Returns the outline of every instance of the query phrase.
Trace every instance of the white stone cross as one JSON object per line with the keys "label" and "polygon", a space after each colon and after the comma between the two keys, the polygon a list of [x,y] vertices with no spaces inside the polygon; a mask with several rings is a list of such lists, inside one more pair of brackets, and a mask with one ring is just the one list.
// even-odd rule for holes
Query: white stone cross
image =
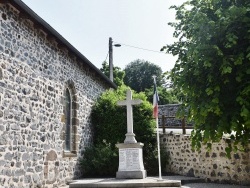
{"label": "white stone cross", "polygon": [[126,138],[124,142],[125,143],[137,143],[137,141],[135,139],[135,134],[133,132],[133,114],[132,105],[137,105],[141,103],[142,103],[142,101],[138,99],[134,100],[132,100],[132,93],[130,89],[128,89],[127,92],[126,96],[126,100],[120,101],[117,102],[117,105],[122,106],[126,106],[127,108],[127,131]]}

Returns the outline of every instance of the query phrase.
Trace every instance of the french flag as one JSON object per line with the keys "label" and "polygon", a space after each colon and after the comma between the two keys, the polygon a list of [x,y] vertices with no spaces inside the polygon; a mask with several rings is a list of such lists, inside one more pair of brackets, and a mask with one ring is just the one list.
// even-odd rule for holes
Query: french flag
{"label": "french flag", "polygon": [[156,82],[155,76],[154,78],[154,88],[153,103],[153,116],[154,118],[158,118],[158,103],[159,99],[157,91]]}

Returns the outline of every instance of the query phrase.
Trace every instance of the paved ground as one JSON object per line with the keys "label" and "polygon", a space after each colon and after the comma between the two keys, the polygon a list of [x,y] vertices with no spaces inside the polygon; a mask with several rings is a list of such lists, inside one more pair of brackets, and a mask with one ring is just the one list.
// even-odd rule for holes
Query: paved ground
{"label": "paved ground", "polygon": [[[180,188],[249,188],[250,186],[245,186],[235,185],[223,184],[207,183],[189,183],[184,185]],[[64,187],[59,187],[62,188],[69,188],[69,186],[62,186]]]}

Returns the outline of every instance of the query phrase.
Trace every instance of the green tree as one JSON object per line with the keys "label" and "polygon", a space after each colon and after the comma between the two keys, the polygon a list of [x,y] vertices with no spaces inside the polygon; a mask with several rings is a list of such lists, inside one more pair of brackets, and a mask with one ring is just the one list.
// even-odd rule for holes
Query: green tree
{"label": "green tree", "polygon": [[[178,99],[175,93],[172,89],[165,88],[161,86],[157,86],[157,90],[159,98],[159,100],[158,104],[160,105],[171,104],[175,104],[179,103]],[[149,89],[144,90],[146,91],[144,92],[147,97],[148,101],[152,103],[153,99],[154,89],[153,87]]]}
{"label": "green tree", "polygon": [[161,77],[162,71],[160,67],[154,64],[147,61],[141,60],[138,59],[130,63],[126,66],[124,70],[125,72],[124,82],[126,85],[130,87],[134,90],[138,92],[145,91],[145,89],[147,89],[151,88],[153,84],[153,80],[152,76],[154,75],[157,76],[157,84],[160,85],[161,85]]}
{"label": "green tree", "polygon": [[[125,72],[121,70],[121,68],[116,66],[114,67],[113,68],[113,73],[114,83],[118,86],[120,86],[124,84],[123,80],[125,75]],[[110,73],[109,69],[109,65],[105,60],[102,64],[102,68],[100,70],[108,77],[110,76],[109,71]]]}
{"label": "green tree", "polygon": [[[178,22],[169,24],[175,28],[174,37],[178,38],[178,41],[171,45],[163,47],[167,52],[178,56],[176,63],[170,74],[175,89],[179,91],[184,96],[183,101],[184,105],[189,106],[189,117],[193,118],[195,125],[195,129],[192,133],[192,143],[195,148],[201,148],[201,140],[211,148],[211,142],[216,142],[221,139],[224,134],[230,134],[232,139],[235,140],[234,145],[229,144],[226,150],[228,154],[234,149],[243,149],[249,143],[250,133],[250,0],[193,0],[187,2],[180,6],[171,7],[176,10],[176,18]],[[237,143],[244,147],[237,148]]]}

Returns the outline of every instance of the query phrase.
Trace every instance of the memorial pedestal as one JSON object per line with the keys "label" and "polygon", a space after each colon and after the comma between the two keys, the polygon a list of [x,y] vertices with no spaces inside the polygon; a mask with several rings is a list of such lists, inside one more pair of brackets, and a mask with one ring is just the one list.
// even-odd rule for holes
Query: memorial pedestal
{"label": "memorial pedestal", "polygon": [[146,178],[146,170],[144,169],[143,160],[143,155],[142,148],[144,144],[142,143],[133,143],[125,144],[127,143],[123,143],[115,145],[119,148],[119,166],[118,170],[116,174],[116,178],[123,179],[141,179]]}

